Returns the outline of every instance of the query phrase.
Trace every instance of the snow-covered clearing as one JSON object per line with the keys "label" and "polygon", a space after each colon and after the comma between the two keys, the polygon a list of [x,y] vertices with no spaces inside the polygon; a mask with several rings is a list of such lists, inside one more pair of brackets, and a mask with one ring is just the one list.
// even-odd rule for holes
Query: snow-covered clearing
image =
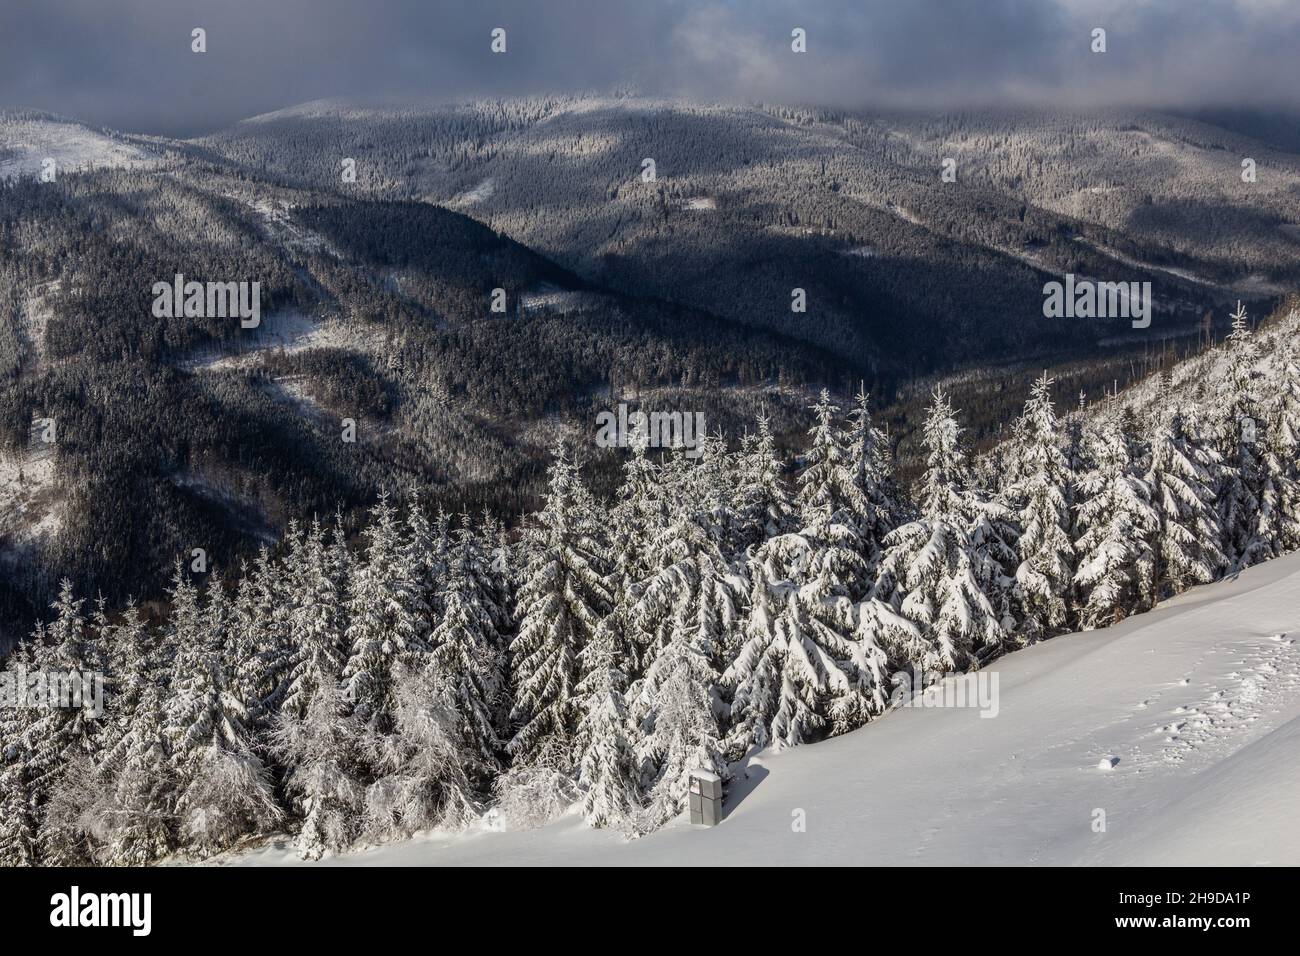
{"label": "snow-covered clearing", "polygon": [[319,322],[313,317],[300,312],[290,310],[264,316],[256,329],[242,330],[238,342],[238,352],[204,352],[191,357],[182,363],[183,368],[198,371],[220,371],[253,367],[260,363],[262,352],[271,348],[292,353],[314,348],[344,347],[352,340],[341,322]]}
{"label": "snow-covered clearing", "polygon": [[49,321],[53,316],[53,310],[46,296],[59,285],[57,281],[36,286],[25,299],[21,308],[19,330],[27,351],[26,358],[37,368],[45,361],[45,334]]}
{"label": "snow-covered clearing", "polygon": [[324,252],[337,255],[337,250],[318,233],[296,222],[292,216],[293,206],[287,201],[261,198],[253,200],[246,200],[246,204],[256,212],[268,237],[290,251],[312,254]]}
{"label": "snow-covered clearing", "polygon": [[23,552],[28,545],[48,539],[57,534],[62,526],[61,501],[55,492],[55,457],[52,451],[40,450],[19,455],[0,453],[0,546],[17,553]]}
{"label": "snow-covered clearing", "polygon": [[95,168],[141,166],[157,158],[140,148],[77,124],[50,119],[16,119],[0,115],[0,181],[25,176],[40,177],[45,159],[54,159],[56,175]]}
{"label": "snow-covered clearing", "polygon": [[599,302],[599,296],[585,292],[564,289],[551,283],[544,282],[533,288],[525,291],[521,297],[521,305],[524,312],[545,309],[563,313],[578,310],[586,306],[591,306]]}
{"label": "snow-covered clearing", "polygon": [[1249,295],[1274,295],[1283,293],[1287,289],[1258,274],[1253,274],[1231,285],[1226,286],[1199,275],[1189,270],[1160,265],[1135,259],[1105,245],[1087,240],[1081,237],[1075,237],[1077,241],[1112,259],[1132,268],[1163,273],[1193,284],[1213,289]]}
{"label": "snow-covered clearing", "polygon": [[451,205],[456,206],[474,205],[485,201],[491,198],[495,191],[495,180],[489,177],[453,199]]}
{"label": "snow-covered clearing", "polygon": [[890,202],[886,204],[888,211],[900,218],[914,225],[924,225],[920,217],[908,209]]}
{"label": "snow-covered clearing", "polygon": [[[970,864],[1299,864],[1300,818],[1294,810],[1300,774],[1300,553],[1250,569],[1236,578],[1196,589],[1110,629],[1064,636],[1004,657],[986,669],[999,678],[997,716],[985,719],[978,708],[905,708],[843,737],[756,758],[729,788],[724,823],[710,830],[678,822],[636,842],[587,828],[575,813],[536,831],[442,834],[326,859],[325,863],[352,865],[591,864],[595,865]],[[217,863],[276,865],[299,863],[287,838]]]}
{"label": "snow-covered clearing", "polygon": [[682,204],[683,209],[691,211],[716,211],[717,207],[716,199],[712,197],[696,197],[685,200]]}

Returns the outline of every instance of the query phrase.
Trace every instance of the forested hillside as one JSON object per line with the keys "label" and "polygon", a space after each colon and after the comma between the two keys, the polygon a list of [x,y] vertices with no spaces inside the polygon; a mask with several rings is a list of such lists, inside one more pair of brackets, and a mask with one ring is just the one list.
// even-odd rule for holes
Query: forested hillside
{"label": "forested hillside", "polygon": [[1077,628],[1106,627],[1189,588],[1300,547],[1300,311],[1289,310],[1259,329],[1239,305],[1227,341],[1132,390],[1070,413],[1056,408],[1049,376],[1035,381],[1007,440],[973,462],[949,396],[936,389],[922,429],[927,468],[905,492],[864,393],[846,411],[822,391],[801,456],[781,457],[764,416],[732,451],[719,436],[698,455],[649,455],[642,439],[623,458],[623,481],[610,501],[592,494],[564,443],[556,445],[543,504],[513,542],[492,515],[451,517],[415,499],[402,514],[381,497],[355,549],[339,529],[307,514],[290,526],[285,553],[196,580],[177,564],[166,619],[152,627],[132,605],[120,613],[62,586],[51,617],[8,659],[8,675],[34,670],[107,672],[115,707],[102,723],[75,709],[7,709],[0,725],[0,860],[9,863],[147,863],[176,851],[201,857],[288,825],[305,857],[438,827],[461,828],[488,808],[510,827],[540,823],[579,800],[588,823],[641,835],[682,811],[689,771],[709,767],[725,778],[736,760],[763,747],[791,747],[847,732],[903,703],[896,690],[987,665],[1002,653]]}
{"label": "forested hillside", "polygon": [[[360,199],[276,186],[162,149],[147,169],[86,167],[47,183],[25,175],[0,184],[0,458],[6,506],[0,528],[0,596],[7,644],[26,631],[63,576],[113,602],[160,597],[173,557],[197,550],[228,566],[281,537],[291,516],[341,508],[349,529],[380,491],[404,499],[414,486],[455,511],[490,505],[509,519],[534,503],[555,429],[585,429],[612,397],[700,408],[712,426],[732,431],[766,404],[784,428],[800,427],[803,401],[792,389],[829,383],[844,390],[861,377],[845,359],[781,336],[755,331],[684,305],[614,292],[586,281],[462,214],[424,203]],[[259,281],[262,322],[253,329],[226,317],[157,318],[152,312],[153,284],[179,275],[194,281]],[[51,421],[53,442],[37,437]],[[499,288],[504,311],[490,311]],[[355,441],[342,440],[349,420]]]}
{"label": "forested hillside", "polygon": [[[861,114],[829,110],[716,106],[625,96],[492,101],[450,106],[371,108],[326,101],[258,117],[203,140],[200,145],[249,169],[321,188],[427,201],[462,210],[562,263],[581,276],[633,293],[656,295],[841,350],[892,381],[920,372],[945,371],[978,359],[1095,353],[1100,342],[1133,335],[1124,323],[1044,321],[1040,307],[1043,281],[1067,273],[1154,283],[1158,311],[1149,338],[1195,334],[1199,320],[1219,304],[1266,299],[1292,288],[1300,277],[1300,163],[1293,154],[1200,121],[1154,113]],[[807,291],[807,313],[791,313],[793,288]],[[341,182],[341,159],[356,160],[356,183]],[[644,160],[655,160],[655,181],[642,181]],[[1243,182],[1244,159],[1254,160],[1256,176]],[[946,159],[953,160],[951,183],[942,177]]]}
{"label": "forested hillside", "polygon": [[[864,384],[908,479],[923,465],[919,425],[930,388],[946,381],[967,411],[977,449],[999,440],[1028,381],[1049,367],[1063,390],[1096,398],[1202,347],[1227,330],[1200,321],[1230,296],[1258,310],[1297,279],[1297,167],[1292,157],[1216,125],[1157,114],[924,116],[702,105],[625,96],[527,99],[432,107],[372,108],[325,102],[273,113],[191,142],[90,130],[62,118],[28,111],[0,118],[0,359],[5,514],[0,523],[0,612],[10,644],[68,575],[85,592],[158,599],[172,556],[198,549],[228,564],[281,537],[290,516],[341,507],[350,533],[380,490],[403,500],[415,483],[454,512],[492,506],[508,522],[538,501],[546,450],[557,434],[580,434],[613,402],[692,410],[733,437],[764,408],[784,450],[806,426],[809,400],[823,385],[845,397]],[[1139,334],[1121,320],[1047,320],[1041,313],[1043,281],[1066,271],[1155,283],[1154,326]],[[152,284],[181,274],[192,280],[258,280],[265,319],[257,330],[215,317],[161,322],[149,312]],[[617,458],[603,451],[586,463],[587,478],[605,495],[616,485]],[[35,423],[53,421],[58,442],[33,444]],[[1258,182],[1240,181],[1239,154],[1259,163]],[[340,441],[344,419],[357,423],[355,443]],[[955,159],[955,183],[940,178],[943,159]],[[792,310],[792,289],[803,289],[807,311]],[[60,171],[54,182],[39,181],[47,159]],[[644,159],[655,159],[655,181],[641,180]],[[343,181],[343,159],[355,161],[356,182]],[[138,515],[120,502],[154,502]]]}

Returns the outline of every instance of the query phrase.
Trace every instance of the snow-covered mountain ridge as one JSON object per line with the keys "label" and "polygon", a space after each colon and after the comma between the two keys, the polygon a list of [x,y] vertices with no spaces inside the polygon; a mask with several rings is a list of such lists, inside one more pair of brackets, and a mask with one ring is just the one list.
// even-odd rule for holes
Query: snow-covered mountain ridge
{"label": "snow-covered mountain ridge", "polygon": [[[1300,863],[1300,825],[1294,813],[1295,782],[1300,774],[1300,556],[1293,553],[1214,584],[1196,588],[1111,628],[1060,637],[1006,656],[988,668],[998,674],[999,708],[995,719],[981,719],[978,709],[906,708],[849,734],[754,759],[729,787],[724,822],[715,829],[693,827],[681,820],[631,843],[608,831],[589,830],[576,812],[540,830],[434,835],[323,860],[337,865],[773,865],[834,864],[1247,865]],[[239,866],[301,863],[287,838],[217,862]],[[1120,760],[1110,771],[1098,767],[1112,755]]]}
{"label": "snow-covered mountain ridge", "polygon": [[95,130],[72,120],[47,114],[28,112],[0,112],[0,181],[23,176],[40,177],[47,161],[53,161],[55,174],[110,167],[144,167],[157,159],[147,151],[117,135]]}

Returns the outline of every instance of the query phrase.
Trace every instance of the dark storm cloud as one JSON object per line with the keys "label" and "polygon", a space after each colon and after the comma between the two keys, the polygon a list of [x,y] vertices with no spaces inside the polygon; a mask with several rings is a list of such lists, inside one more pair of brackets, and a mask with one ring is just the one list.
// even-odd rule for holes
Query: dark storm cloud
{"label": "dark storm cloud", "polygon": [[[1300,94],[1300,3],[1288,0],[641,0],[103,0],[5,1],[0,27],[0,108],[33,107],[128,129],[184,134],[210,129],[249,115],[320,97],[457,99],[469,96],[600,90],[618,86],[711,99],[887,106],[955,106],[975,104],[1103,104],[1297,106]],[[498,25],[508,30],[508,52],[502,57],[489,52],[489,31]],[[790,53],[790,30],[807,29],[808,54]],[[1090,53],[1090,30],[1107,29],[1108,53]],[[190,52],[190,30],[207,29],[208,53]]]}

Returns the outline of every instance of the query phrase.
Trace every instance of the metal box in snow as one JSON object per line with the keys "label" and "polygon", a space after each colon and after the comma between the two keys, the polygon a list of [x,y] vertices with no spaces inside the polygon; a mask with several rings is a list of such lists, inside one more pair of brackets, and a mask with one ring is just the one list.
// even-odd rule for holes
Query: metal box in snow
{"label": "metal box in snow", "polygon": [[709,826],[717,825],[722,817],[722,782],[720,776],[712,771],[702,770],[691,771],[689,782],[689,802],[691,823]]}

